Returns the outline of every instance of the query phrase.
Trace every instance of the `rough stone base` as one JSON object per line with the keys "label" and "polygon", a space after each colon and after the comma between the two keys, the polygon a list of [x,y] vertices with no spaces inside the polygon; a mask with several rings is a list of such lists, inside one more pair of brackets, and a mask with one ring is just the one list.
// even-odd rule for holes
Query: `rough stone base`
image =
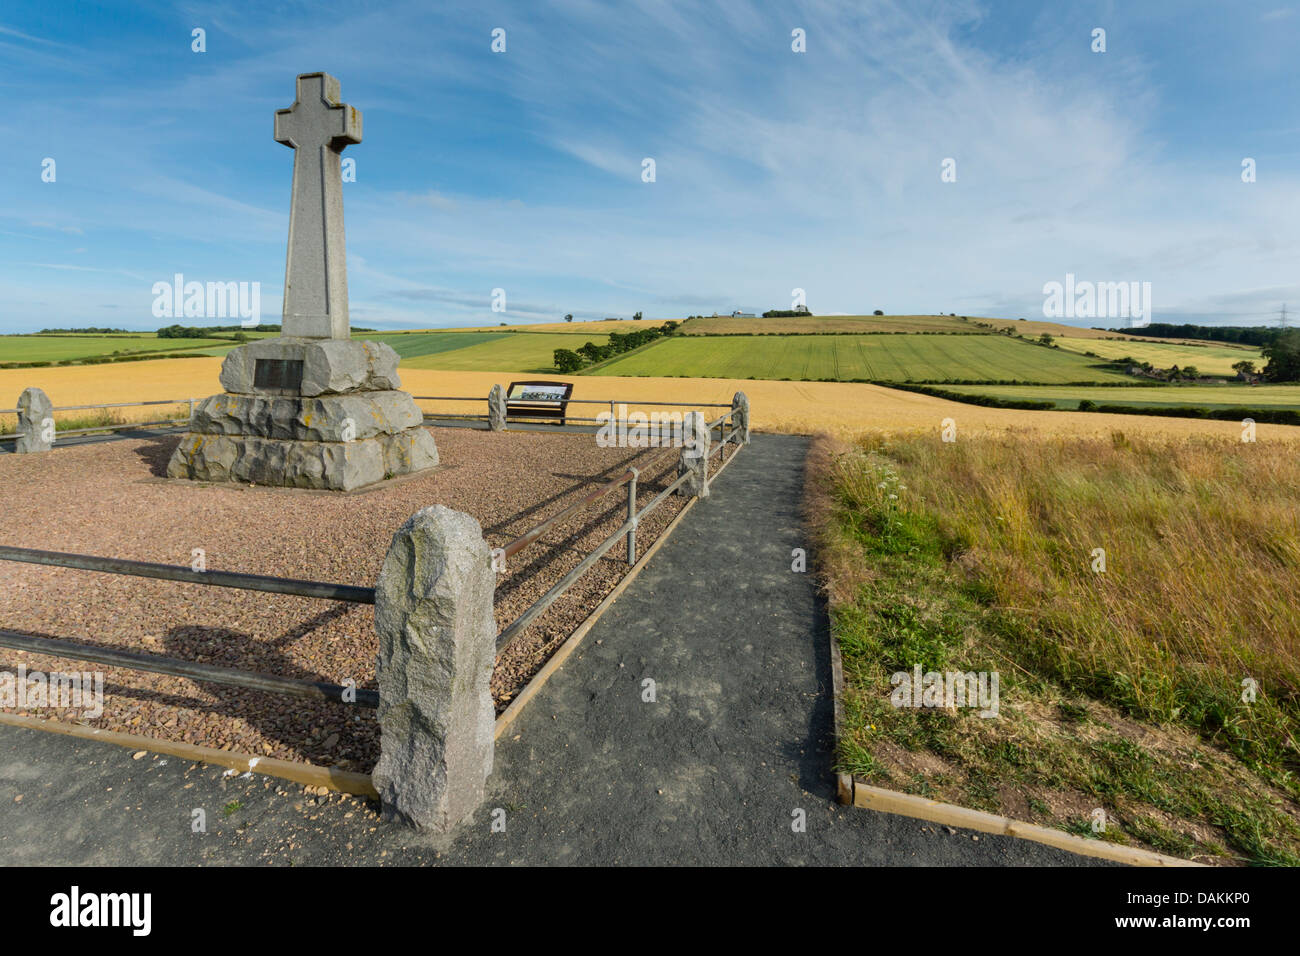
{"label": "rough stone base", "polygon": [[167,468],[168,477],[220,482],[233,481],[263,485],[350,491],[395,476],[421,471],[438,464],[438,453],[431,433],[419,426],[351,441],[316,441],[273,439],[247,435],[188,433],[183,437]]}
{"label": "rough stone base", "polygon": [[406,392],[387,390],[309,397],[218,394],[203,400],[195,410],[190,426],[190,432],[214,435],[229,435],[318,442],[339,442],[397,433],[420,425],[424,418],[413,398]]}

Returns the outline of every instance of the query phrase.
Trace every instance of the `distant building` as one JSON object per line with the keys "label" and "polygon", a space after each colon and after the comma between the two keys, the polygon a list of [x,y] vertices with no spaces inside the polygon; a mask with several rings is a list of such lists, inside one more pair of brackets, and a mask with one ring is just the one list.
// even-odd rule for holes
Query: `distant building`
{"label": "distant building", "polygon": [[752,318],[757,316],[753,313],[747,313],[739,311],[734,311],[731,313],[731,317]]}
{"label": "distant building", "polygon": [[793,311],[802,314],[810,314],[809,309],[804,305],[798,305],[794,307]]}

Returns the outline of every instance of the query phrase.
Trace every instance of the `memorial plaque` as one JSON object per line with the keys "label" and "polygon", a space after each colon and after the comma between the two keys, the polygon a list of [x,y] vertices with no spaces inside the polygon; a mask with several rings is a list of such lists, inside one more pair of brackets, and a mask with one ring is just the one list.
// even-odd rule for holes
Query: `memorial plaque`
{"label": "memorial plaque", "polygon": [[298,394],[301,389],[304,362],[300,360],[256,359],[254,381],[255,388],[280,389],[293,394]]}

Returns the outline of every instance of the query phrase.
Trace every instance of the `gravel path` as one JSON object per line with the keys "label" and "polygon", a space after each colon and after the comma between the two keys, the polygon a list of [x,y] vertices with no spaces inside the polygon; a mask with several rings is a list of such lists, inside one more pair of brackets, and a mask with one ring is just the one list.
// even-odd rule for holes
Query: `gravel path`
{"label": "gravel path", "polygon": [[[161,477],[178,437],[156,436],[57,449],[50,454],[0,456],[0,486],[8,491],[0,519],[0,543],[189,566],[195,549],[203,549],[207,568],[372,586],[395,529],[412,513],[434,502],[464,511],[478,519],[491,546],[497,547],[562,509],[597,483],[663,453],[659,450],[601,449],[592,436],[449,429],[433,429],[443,463],[438,469],[352,494],[192,483]],[[5,562],[0,628],[299,678],[374,688],[373,610],[370,606]],[[368,772],[377,758],[378,728],[371,712],[122,669],[105,668],[106,707],[95,726]],[[495,611],[499,628],[512,621],[623,521],[627,495],[615,495],[516,557],[499,580]],[[493,690],[501,709],[627,571],[617,546],[505,652],[493,677]],[[0,669],[80,670],[88,664],[0,649]],[[638,528],[638,552],[642,554],[687,500],[672,495]],[[671,457],[638,483],[641,507],[676,474]],[[32,716],[76,719],[82,715],[41,710]]]}

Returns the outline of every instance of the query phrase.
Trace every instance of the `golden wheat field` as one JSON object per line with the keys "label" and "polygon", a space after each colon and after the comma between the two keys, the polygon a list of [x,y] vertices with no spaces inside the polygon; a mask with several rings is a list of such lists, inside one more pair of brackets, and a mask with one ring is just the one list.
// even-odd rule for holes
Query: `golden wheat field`
{"label": "golden wheat field", "polygon": [[[958,435],[997,433],[1016,430],[1029,434],[1104,437],[1116,431],[1154,437],[1241,437],[1240,424],[1226,421],[986,408],[867,384],[710,379],[576,376],[574,398],[627,401],[630,410],[654,411],[636,402],[677,401],[729,403],[735,391],[744,391],[750,399],[755,429],[789,433],[826,432],[847,439],[866,434],[910,434],[927,431],[938,432],[944,419],[953,418]],[[55,406],[151,400],[202,398],[221,391],[218,379],[221,357],[207,357],[102,365],[0,370],[0,407],[13,407],[25,386],[37,385],[47,392]],[[484,396],[494,384],[532,377],[510,372],[467,372],[401,369],[403,387],[414,395]],[[1258,424],[1257,440],[1300,441],[1300,427]],[[467,402],[419,402],[425,412],[486,411]],[[145,421],[161,418],[164,408],[121,408],[123,420]],[[593,416],[600,408],[577,406],[570,409],[575,416]]]}

